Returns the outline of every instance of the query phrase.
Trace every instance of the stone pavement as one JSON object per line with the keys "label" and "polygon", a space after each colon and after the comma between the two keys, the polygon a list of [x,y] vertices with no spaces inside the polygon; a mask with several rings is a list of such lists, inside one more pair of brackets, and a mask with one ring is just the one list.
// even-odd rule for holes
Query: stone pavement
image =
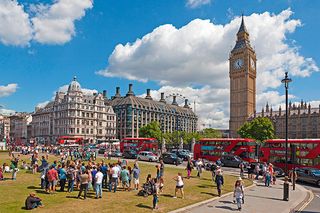
{"label": "stone pavement", "polygon": [[[255,186],[245,189],[245,204],[243,204],[241,212],[250,213],[284,213],[295,212],[296,207],[300,205],[305,201],[308,196],[309,191],[304,188],[304,187],[297,185],[296,189],[297,190],[293,191],[290,185],[290,192],[289,201],[283,201],[283,182],[278,180],[276,185],[272,185],[272,187],[265,187],[263,182],[255,182]],[[191,208],[191,209],[187,207],[173,212],[205,213],[228,213],[236,211],[237,213],[237,206],[233,202],[233,194],[231,194],[226,196],[207,203],[202,205]]]}

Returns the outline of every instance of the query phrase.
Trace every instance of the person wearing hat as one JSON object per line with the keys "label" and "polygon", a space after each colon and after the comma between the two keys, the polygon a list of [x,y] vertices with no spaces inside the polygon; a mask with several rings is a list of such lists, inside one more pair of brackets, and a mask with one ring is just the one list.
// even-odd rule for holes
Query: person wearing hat
{"label": "person wearing hat", "polygon": [[27,210],[31,210],[38,207],[43,207],[42,203],[41,202],[42,200],[38,197],[35,196],[37,195],[33,192],[31,192],[29,196],[27,198],[25,202],[25,207]]}
{"label": "person wearing hat", "polygon": [[242,204],[244,203],[244,188],[242,184],[242,178],[240,177],[236,180],[235,184],[234,193],[234,197],[237,204],[238,209],[240,212],[242,208]]}

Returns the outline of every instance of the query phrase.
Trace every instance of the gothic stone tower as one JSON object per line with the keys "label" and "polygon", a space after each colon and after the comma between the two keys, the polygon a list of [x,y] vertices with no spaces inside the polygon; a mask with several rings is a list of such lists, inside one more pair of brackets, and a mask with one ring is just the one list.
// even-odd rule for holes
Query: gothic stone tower
{"label": "gothic stone tower", "polygon": [[238,137],[237,131],[242,124],[248,119],[248,117],[254,113],[256,105],[256,55],[254,49],[251,47],[249,39],[249,34],[247,30],[242,15],[242,20],[241,25],[238,31],[236,44],[230,54],[229,61],[230,92],[230,119],[229,123],[230,135],[232,137]]}

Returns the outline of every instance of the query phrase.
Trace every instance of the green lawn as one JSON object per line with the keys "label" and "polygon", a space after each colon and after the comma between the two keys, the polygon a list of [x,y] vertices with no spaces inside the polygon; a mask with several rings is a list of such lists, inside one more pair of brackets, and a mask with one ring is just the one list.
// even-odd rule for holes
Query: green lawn
{"label": "green lawn", "polygon": [[[77,191],[71,193],[63,192],[65,193],[58,192],[55,194],[47,194],[39,187],[40,179],[40,174],[32,174],[24,170],[20,170],[15,181],[10,180],[0,181],[0,213],[27,211],[23,209],[26,196],[33,191],[37,193],[37,196],[41,197],[45,206],[44,208],[34,210],[38,212],[92,212],[96,211],[103,212],[150,212],[152,207],[152,197],[150,196],[147,198],[137,196],[137,191],[119,191],[116,193],[111,193],[104,190],[103,198],[98,200],[92,199],[94,196],[92,189],[89,193],[87,200],[80,200],[76,199]],[[211,174],[208,172],[204,172],[201,179],[194,177],[190,179],[184,179],[185,185],[185,199],[172,199],[174,193],[175,183],[172,179],[179,171],[186,175],[186,171],[182,169],[165,167],[165,181],[164,192],[160,195],[159,202],[159,210],[156,212],[166,212],[205,200],[217,196],[216,188],[211,179]],[[144,182],[146,177],[149,173],[155,176],[156,170],[154,166],[141,163],[139,165],[141,170],[140,183]],[[223,188],[223,193],[232,191],[236,177],[225,175],[225,184]],[[1,166],[5,162],[9,162],[8,154],[2,152],[0,155],[0,162]],[[250,185],[251,181],[245,180],[245,185]],[[50,163],[56,158],[52,156],[49,159]],[[4,174],[8,179],[12,174]],[[29,157],[22,157],[30,162]],[[192,175],[195,176],[197,172],[193,171]]]}

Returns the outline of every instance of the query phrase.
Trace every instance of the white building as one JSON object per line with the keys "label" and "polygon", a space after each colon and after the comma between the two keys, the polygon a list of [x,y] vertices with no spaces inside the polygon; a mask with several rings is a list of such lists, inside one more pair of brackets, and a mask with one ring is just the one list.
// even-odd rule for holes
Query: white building
{"label": "white building", "polygon": [[0,115],[0,142],[4,140],[5,138],[6,140],[10,138],[10,118],[8,116]]}
{"label": "white building", "polygon": [[30,124],[32,121],[32,116],[30,113],[26,113],[22,112],[24,113],[16,113],[8,118],[10,118],[10,141],[19,144],[28,142],[31,136],[31,132],[27,130],[30,129]]}
{"label": "white building", "polygon": [[52,101],[42,108],[36,107],[33,117],[32,128],[33,126],[33,135],[38,142],[45,142],[49,143],[56,142],[59,137],[64,136],[68,136],[76,138],[81,138],[85,141],[89,142],[106,141],[110,139],[115,139],[116,135],[116,116],[111,106],[105,105],[106,91],[102,93],[93,93],[89,94],[81,89],[80,85],[74,77],[68,88],[67,92],[57,92],[54,101]]}

